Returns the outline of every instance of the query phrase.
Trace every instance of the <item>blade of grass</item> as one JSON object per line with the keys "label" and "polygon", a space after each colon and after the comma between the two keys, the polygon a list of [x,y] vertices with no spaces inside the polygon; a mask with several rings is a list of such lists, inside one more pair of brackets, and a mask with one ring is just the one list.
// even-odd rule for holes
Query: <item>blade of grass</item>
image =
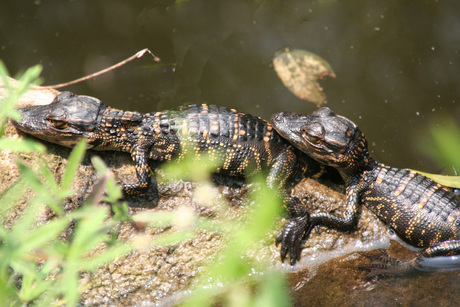
{"label": "blade of grass", "polygon": [[22,177],[21,178],[8,187],[9,188],[0,195],[0,215],[1,219],[6,218],[11,210],[16,207],[20,200],[25,197],[25,193],[27,189],[27,185],[25,183]]}
{"label": "blade of grass", "polygon": [[53,220],[41,226],[30,233],[24,234],[24,238],[22,240],[21,248],[26,252],[39,248],[58,237],[61,232],[66,228],[71,221],[66,218],[62,218]]}
{"label": "blade of grass", "polygon": [[80,165],[86,150],[86,141],[80,141],[74,148],[71,153],[69,157],[68,161],[62,180],[61,184],[61,188],[65,190],[69,188],[71,185]]}
{"label": "blade of grass", "polygon": [[31,152],[45,152],[46,148],[43,144],[27,139],[22,140],[12,139],[2,138],[4,139],[0,139],[0,150],[9,150],[15,152],[24,152],[22,153]]}
{"label": "blade of grass", "polygon": [[0,104],[0,136],[4,136],[4,129],[6,121],[10,117],[17,120],[21,118],[17,110],[14,109],[14,106],[22,95],[27,92],[33,83],[38,84],[40,81],[39,76],[41,72],[42,68],[40,65],[37,65],[28,69],[19,79],[17,87],[13,88],[10,83],[8,79],[8,72],[4,64],[0,60],[0,75],[2,79],[4,86],[7,90],[7,94],[2,100],[2,104]]}

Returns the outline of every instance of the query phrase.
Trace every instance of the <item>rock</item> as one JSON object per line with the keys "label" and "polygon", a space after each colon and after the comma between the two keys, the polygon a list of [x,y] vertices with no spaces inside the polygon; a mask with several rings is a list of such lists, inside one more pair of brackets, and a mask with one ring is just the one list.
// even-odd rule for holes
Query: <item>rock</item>
{"label": "rock", "polygon": [[[197,236],[172,247],[154,247],[139,249],[100,268],[96,272],[81,274],[85,289],[81,299],[83,305],[119,306],[128,305],[154,304],[190,289],[205,264],[209,263],[223,243],[222,236],[213,232],[200,231]],[[388,246],[388,230],[370,213],[364,208],[357,231],[348,235],[324,228],[312,233],[304,248],[301,261],[293,269],[287,264],[280,265],[279,250],[274,243],[274,238],[285,222],[280,218],[277,230],[266,234],[271,243],[264,252],[270,254],[271,264],[287,271],[301,271],[314,277],[317,266],[333,258],[355,252]],[[90,160],[91,155],[100,155],[119,182],[127,183],[136,181],[136,173],[129,154],[116,152],[96,152],[88,151],[72,184],[76,194],[67,200],[64,209],[69,212],[78,208],[91,189],[96,180]],[[170,211],[184,206],[193,209],[198,215],[214,217],[213,210],[200,204],[194,197],[195,185],[186,182],[168,183],[164,182],[160,171],[158,176],[160,196],[159,204],[155,206],[144,199],[130,201],[130,214],[145,211]],[[33,153],[26,156],[5,151],[0,152],[0,174],[1,178],[0,191],[3,192],[20,177],[16,163],[17,159],[30,166],[46,165],[58,179],[62,176],[70,150],[47,142],[48,151],[42,154]],[[294,191],[307,205],[311,212],[318,211],[340,212],[344,210],[345,196],[335,190],[344,188],[326,182],[329,187],[313,180],[303,180]],[[215,187],[213,192],[220,201],[228,201],[234,218],[240,218],[241,208],[248,205],[245,199],[248,194],[247,185],[237,188]],[[120,229],[119,240],[134,240],[139,238],[150,240],[156,236],[176,232],[176,227],[148,228],[143,229],[129,222],[125,222]],[[50,103],[58,91],[33,89],[20,98],[20,106]],[[29,191],[16,205],[7,218],[6,225],[13,224],[32,196]],[[26,138],[8,122],[6,129],[6,137],[15,138]],[[42,213],[36,223],[45,223],[54,217],[50,210]],[[0,95],[4,95],[4,87],[0,85]]]}

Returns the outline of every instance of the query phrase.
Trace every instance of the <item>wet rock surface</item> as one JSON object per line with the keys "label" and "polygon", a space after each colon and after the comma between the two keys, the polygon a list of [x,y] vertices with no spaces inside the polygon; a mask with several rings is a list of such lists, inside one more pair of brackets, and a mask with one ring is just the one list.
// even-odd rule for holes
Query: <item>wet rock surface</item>
{"label": "wet rock surface", "polygon": [[[399,278],[365,279],[366,272],[358,269],[358,265],[370,261],[357,252],[389,247],[389,230],[367,210],[363,208],[357,232],[346,234],[320,227],[312,233],[303,250],[301,261],[293,268],[286,263],[281,265],[279,258],[279,248],[273,243],[276,235],[286,221],[280,218],[277,231],[266,235],[272,243],[266,248],[273,265],[289,273],[293,304],[298,306],[347,305],[361,306],[370,304],[383,306],[398,304],[407,305],[418,304],[447,306],[456,299],[455,295],[460,289],[460,273],[420,275]],[[82,304],[96,306],[116,306],[149,304],[163,302],[171,302],[171,297],[182,293],[190,288],[203,266],[211,260],[223,242],[219,234],[203,231],[198,235],[175,246],[140,249],[105,266],[92,273],[83,273],[82,280],[86,289],[82,297]],[[94,152],[88,151],[74,181],[75,194],[65,203],[65,210],[70,211],[79,207],[97,179],[90,161],[91,155],[99,155],[107,164],[119,182],[128,183],[136,181],[135,169],[128,154],[111,152]],[[155,207],[148,198],[131,201],[130,214],[145,211],[169,211],[185,206],[193,209],[198,215],[212,217],[214,213],[210,208],[201,205],[194,195],[196,184],[181,181],[169,183],[163,181],[163,174],[158,172],[160,200]],[[0,194],[19,178],[19,172],[15,161],[19,160],[30,166],[47,165],[57,179],[62,176],[70,150],[47,143],[48,153],[21,155],[5,151],[0,151]],[[310,212],[323,211],[340,213],[344,211],[345,197],[341,192],[344,186],[328,183],[323,184],[308,178],[296,187],[295,192],[309,208]],[[234,187],[218,186],[214,188],[217,201],[226,201],[233,217],[238,219],[243,207],[248,206],[247,195],[247,185]],[[128,221],[122,225],[118,240],[150,240],[156,236],[176,231],[174,227],[140,229]],[[54,92],[39,97],[36,91],[31,91],[21,99],[21,104],[50,103]],[[13,223],[27,204],[32,195],[28,194],[15,206],[7,220],[7,224]],[[412,253],[392,243],[390,253],[410,257]],[[25,137],[8,124],[6,136],[12,138]],[[53,217],[52,212],[43,212],[37,223],[44,223]],[[437,292],[436,299],[423,294]]]}

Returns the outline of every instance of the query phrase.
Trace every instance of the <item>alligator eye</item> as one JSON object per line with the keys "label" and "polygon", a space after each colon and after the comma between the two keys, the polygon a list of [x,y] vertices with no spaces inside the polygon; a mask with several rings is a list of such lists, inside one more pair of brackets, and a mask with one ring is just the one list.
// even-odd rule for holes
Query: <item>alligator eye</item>
{"label": "alligator eye", "polygon": [[322,142],[324,137],[324,129],[322,125],[316,124],[312,124],[308,126],[303,128],[302,129],[302,135],[308,142],[317,144],[318,143]]}
{"label": "alligator eye", "polygon": [[306,138],[312,143],[318,143],[320,142],[320,138],[317,136],[306,134],[305,133]]}
{"label": "alligator eye", "polygon": [[57,129],[64,129],[68,127],[68,122],[66,121],[61,120],[49,119],[49,120],[53,126]]}

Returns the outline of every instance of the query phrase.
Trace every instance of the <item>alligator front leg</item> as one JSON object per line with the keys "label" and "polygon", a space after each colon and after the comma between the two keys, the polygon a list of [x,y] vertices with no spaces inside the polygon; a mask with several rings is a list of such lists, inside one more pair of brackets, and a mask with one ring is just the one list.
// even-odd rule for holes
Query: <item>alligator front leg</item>
{"label": "alligator front leg", "polygon": [[305,207],[297,197],[286,197],[285,200],[289,215],[289,219],[282,232],[276,237],[276,244],[281,243],[281,258],[283,262],[289,253],[291,265],[294,265],[296,261],[300,259],[302,240],[307,240],[312,230],[316,225],[320,225],[342,231],[349,231],[356,228],[360,207],[357,200],[359,195],[359,189],[353,188],[348,190],[347,194],[348,196],[347,207],[344,218],[328,213],[323,212],[310,215]]}
{"label": "alligator front leg", "polygon": [[309,222],[312,227],[319,225],[334,229],[340,231],[354,231],[357,227],[360,213],[361,205],[360,200],[360,196],[363,191],[368,188],[368,184],[364,183],[365,182],[358,178],[351,178],[346,191],[347,201],[346,208],[344,213],[344,217],[340,217],[326,212],[322,212],[311,214]]}
{"label": "alligator front leg", "polygon": [[282,261],[289,255],[291,266],[300,259],[302,241],[303,237],[308,236],[311,230],[309,226],[309,215],[305,206],[298,198],[291,195],[293,186],[298,182],[297,173],[305,173],[305,169],[300,171],[295,169],[297,164],[296,163],[297,156],[290,150],[286,150],[278,156],[269,173],[267,180],[269,187],[285,191],[283,200],[284,206],[288,214],[288,220],[282,231],[276,238],[276,245],[281,244],[280,256]]}
{"label": "alligator front leg", "polygon": [[144,194],[149,188],[154,188],[155,197],[159,196],[158,195],[156,184],[152,187],[151,180],[151,170],[148,163],[148,151],[146,146],[134,146],[131,151],[131,155],[135,165],[138,181],[137,183],[123,185],[123,192],[125,196],[139,195]]}
{"label": "alligator front leg", "polygon": [[276,245],[281,244],[280,256],[283,263],[288,253],[290,258],[290,264],[294,265],[296,261],[300,260],[302,240],[304,237],[308,237],[312,229],[311,224],[309,224],[309,215],[305,207],[297,197],[285,197],[285,202],[289,215],[289,219],[282,231],[276,238]]}
{"label": "alligator front leg", "polygon": [[305,207],[298,198],[290,196],[285,196],[285,202],[289,215],[289,220],[281,233],[277,236],[276,243],[281,243],[281,258],[283,261],[289,253],[291,265],[294,265],[296,261],[300,259],[301,247],[302,240],[307,240],[313,228],[318,225],[323,226],[341,231],[352,231],[357,227],[360,210],[360,198],[361,192],[368,188],[368,185],[363,183],[358,178],[352,179],[347,189],[347,206],[343,217],[324,212],[315,213],[310,215]]}

